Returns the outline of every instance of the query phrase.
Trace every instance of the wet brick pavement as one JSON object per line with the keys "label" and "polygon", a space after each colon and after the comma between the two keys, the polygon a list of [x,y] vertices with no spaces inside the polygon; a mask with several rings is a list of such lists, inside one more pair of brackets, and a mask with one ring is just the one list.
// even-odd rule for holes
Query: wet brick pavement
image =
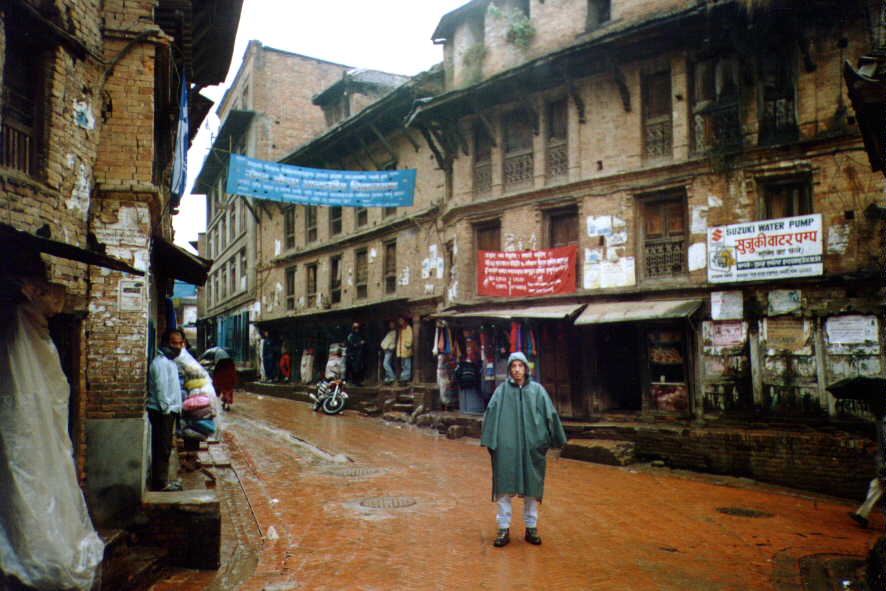
{"label": "wet brick pavement", "polygon": [[[739,480],[718,478],[731,486],[713,485],[711,477],[676,478],[664,470],[617,468],[564,459],[549,459],[546,496],[540,512],[539,532],[545,542],[539,548],[522,541],[521,502],[516,502],[511,545],[493,549],[495,505],[490,502],[489,457],[475,439],[448,440],[431,431],[390,424],[349,413],[333,417],[313,413],[306,403],[239,393],[233,410],[224,416],[224,440],[233,468],[215,468],[223,510],[222,568],[217,572],[180,571],[151,588],[155,591],[240,590],[247,591],[516,590],[659,591],[803,591],[799,559],[813,555],[864,555],[873,543],[875,530],[861,530],[845,516],[851,505],[812,496],[764,487],[735,485]],[[720,512],[717,508],[737,508],[771,515],[751,517]],[[882,517],[878,515],[873,524],[882,531]]]}

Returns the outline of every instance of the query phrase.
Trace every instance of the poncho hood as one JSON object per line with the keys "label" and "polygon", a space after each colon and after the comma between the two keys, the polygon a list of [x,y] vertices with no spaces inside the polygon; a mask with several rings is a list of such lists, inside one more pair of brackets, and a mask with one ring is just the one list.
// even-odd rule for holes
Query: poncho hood
{"label": "poncho hood", "polygon": [[507,380],[513,384],[513,379],[510,374],[510,370],[511,366],[514,361],[522,361],[526,368],[526,382],[528,383],[531,377],[531,373],[530,366],[528,360],[525,355],[521,352],[514,352],[509,355],[507,365],[508,369],[508,373]]}

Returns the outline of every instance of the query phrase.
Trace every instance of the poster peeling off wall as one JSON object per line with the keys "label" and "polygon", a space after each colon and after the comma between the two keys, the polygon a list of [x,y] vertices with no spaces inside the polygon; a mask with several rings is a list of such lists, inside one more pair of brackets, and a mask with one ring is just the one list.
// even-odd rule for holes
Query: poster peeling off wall
{"label": "poster peeling off wall", "polygon": [[761,323],[761,338],[765,342],[768,356],[776,355],[781,351],[786,351],[796,355],[812,355],[811,339],[812,333],[812,322],[806,319],[793,317],[780,317],[776,318],[764,318]]}
{"label": "poster peeling off wall", "polygon": [[724,321],[704,321],[702,325],[703,332],[704,354],[709,355],[720,355],[742,349],[747,342],[748,332],[748,324],[740,320],[728,320]]}
{"label": "poster peeling off wall", "polygon": [[743,295],[741,291],[721,291],[721,292],[711,292],[711,315],[713,320],[738,320],[743,318]]}
{"label": "poster peeling off wall", "polygon": [[825,330],[827,341],[827,350],[829,354],[846,355],[855,353],[866,354],[880,354],[878,322],[876,316],[858,315],[846,315],[828,318],[825,325]]}
{"label": "poster peeling off wall", "polygon": [[801,290],[773,290],[768,293],[768,305],[767,310],[769,316],[787,314],[800,310],[802,306],[802,294]]}

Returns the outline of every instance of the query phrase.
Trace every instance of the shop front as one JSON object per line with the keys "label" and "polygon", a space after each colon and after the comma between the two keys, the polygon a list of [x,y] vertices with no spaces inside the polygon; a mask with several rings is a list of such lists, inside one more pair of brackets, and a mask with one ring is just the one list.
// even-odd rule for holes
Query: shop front
{"label": "shop front", "polygon": [[577,332],[572,321],[584,305],[577,303],[565,303],[506,308],[484,308],[439,312],[432,316],[436,323],[432,352],[437,361],[439,396],[442,407],[469,413],[482,413],[496,387],[507,379],[507,359],[511,352],[520,351],[528,357],[533,377],[545,386],[562,417],[583,416],[576,379]]}
{"label": "shop front", "polygon": [[575,321],[581,353],[578,376],[587,394],[584,398],[584,414],[611,413],[628,413],[686,415],[691,413],[695,385],[693,356],[695,336],[688,320],[703,303],[701,299],[593,303],[588,305]]}

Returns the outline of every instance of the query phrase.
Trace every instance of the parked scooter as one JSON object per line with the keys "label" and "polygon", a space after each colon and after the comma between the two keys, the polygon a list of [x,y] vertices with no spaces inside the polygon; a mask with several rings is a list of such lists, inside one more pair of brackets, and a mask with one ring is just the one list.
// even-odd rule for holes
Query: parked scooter
{"label": "parked scooter", "polygon": [[314,411],[322,410],[327,414],[332,415],[340,413],[345,407],[348,396],[344,389],[344,381],[340,379],[330,380],[324,379],[317,384],[316,393],[309,393],[310,398],[314,401]]}

